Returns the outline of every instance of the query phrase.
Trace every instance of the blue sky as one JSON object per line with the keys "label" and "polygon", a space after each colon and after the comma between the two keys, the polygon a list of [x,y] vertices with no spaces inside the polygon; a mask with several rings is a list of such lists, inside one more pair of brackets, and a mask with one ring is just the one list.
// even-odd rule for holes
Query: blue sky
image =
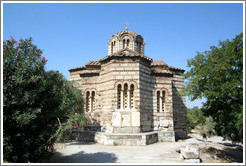
{"label": "blue sky", "polygon": [[[5,3],[3,6],[3,39],[7,39],[13,36],[17,39],[33,37],[34,42],[40,49],[44,50],[44,55],[48,60],[46,67],[47,70],[58,70],[69,80],[69,74],[68,69],[82,66],[91,60],[98,60],[106,56],[108,52],[107,42],[113,34],[125,29],[125,22],[129,23],[128,29],[142,35],[147,44],[145,46],[145,55],[155,60],[162,60],[169,65],[187,70],[187,59],[193,58],[196,54],[196,51],[202,52],[209,49],[210,45],[217,45],[219,40],[231,39],[243,31],[243,3],[148,3],[131,3],[109,4],[61,3]],[[192,102],[187,99],[187,107],[192,108],[194,105],[200,107],[203,100],[199,100]]]}

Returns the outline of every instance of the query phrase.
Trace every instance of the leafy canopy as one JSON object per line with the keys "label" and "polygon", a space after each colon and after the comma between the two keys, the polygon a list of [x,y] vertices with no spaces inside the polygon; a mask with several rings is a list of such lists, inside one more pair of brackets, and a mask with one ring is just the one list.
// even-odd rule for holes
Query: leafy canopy
{"label": "leafy canopy", "polygon": [[234,141],[242,141],[243,137],[243,34],[241,33],[232,40],[220,41],[218,46],[211,46],[209,51],[204,51],[203,53],[197,52],[197,55],[189,60],[188,61],[188,66],[190,69],[186,74],[185,72],[185,77],[187,80],[185,91],[186,93],[192,101],[199,98],[205,97],[207,100],[202,109],[206,116],[211,115],[216,122],[216,132],[220,135],[226,138],[230,139]]}
{"label": "leafy canopy", "polygon": [[[64,127],[60,124],[66,123],[67,128],[71,128],[72,123],[70,123],[69,117],[83,116],[83,99],[81,96],[81,91],[75,88],[74,84],[72,82],[68,82],[58,71],[45,71],[45,65],[48,60],[42,56],[42,51],[32,44],[32,40],[31,38],[24,40],[17,41],[12,37],[10,40],[4,41],[3,46],[3,137],[4,145],[3,143],[4,160],[11,162],[37,162],[48,157],[49,151],[52,147],[54,143],[62,133]],[[80,128],[82,128],[82,123],[78,122]]]}

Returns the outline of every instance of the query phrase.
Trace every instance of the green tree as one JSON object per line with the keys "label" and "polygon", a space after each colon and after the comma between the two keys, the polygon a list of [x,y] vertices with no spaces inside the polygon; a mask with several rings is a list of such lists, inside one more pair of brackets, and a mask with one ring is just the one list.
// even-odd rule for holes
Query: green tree
{"label": "green tree", "polygon": [[215,129],[216,123],[210,115],[209,117],[207,117],[205,118],[205,122],[201,124],[199,124],[195,127],[200,131],[201,134],[205,134],[210,137],[211,136],[215,135],[216,133]]}
{"label": "green tree", "polygon": [[184,75],[187,80],[185,91],[192,101],[199,98],[205,97],[207,100],[202,109],[206,117],[211,115],[216,123],[215,129],[217,133],[225,138],[230,139],[234,141],[243,141],[243,34],[242,34],[236,36],[233,40],[220,41],[218,46],[211,46],[209,51],[206,51],[202,53],[198,52],[196,56],[188,61],[188,65],[191,69]]}
{"label": "green tree", "polygon": [[38,162],[45,158],[49,157],[49,151],[61,133],[62,123],[67,124],[64,126],[72,126],[69,122],[69,117],[83,115],[83,99],[81,96],[81,91],[75,88],[74,84],[69,82],[57,71],[45,71],[46,58],[42,56],[42,51],[32,44],[32,40],[31,38],[24,40],[17,41],[12,37],[10,40],[4,41],[3,46],[3,150],[4,160],[11,162]]}
{"label": "green tree", "polygon": [[191,129],[195,129],[196,126],[201,125],[205,122],[205,118],[206,118],[201,110],[201,109],[198,108],[198,107],[194,107],[191,109],[188,108],[187,111],[187,118],[188,130],[190,131]]}

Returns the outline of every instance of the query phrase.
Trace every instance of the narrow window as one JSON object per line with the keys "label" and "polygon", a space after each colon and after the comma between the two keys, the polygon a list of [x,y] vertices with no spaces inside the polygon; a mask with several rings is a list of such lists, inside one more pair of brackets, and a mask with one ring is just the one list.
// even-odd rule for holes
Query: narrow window
{"label": "narrow window", "polygon": [[117,108],[120,109],[121,107],[121,86],[119,83],[117,90]]}
{"label": "narrow window", "polygon": [[130,90],[131,88],[130,93],[130,99],[131,103],[130,104],[130,108],[133,109],[134,107],[134,86],[132,83]]}
{"label": "narrow window", "polygon": [[124,104],[123,106],[125,110],[128,106],[128,97],[129,97],[127,92],[128,88],[128,86],[126,83],[124,86],[124,94],[123,92],[124,96],[124,100],[123,98]]}
{"label": "narrow window", "polygon": [[125,47],[125,38],[123,41],[123,50]]}
{"label": "narrow window", "polygon": [[136,45],[135,48],[138,53],[138,41],[136,41]]}
{"label": "narrow window", "polygon": [[140,41],[139,46],[139,53],[141,53],[141,45],[142,45]]}
{"label": "narrow window", "polygon": [[160,112],[160,91],[157,91],[157,112]]}
{"label": "narrow window", "polygon": [[163,91],[162,94],[162,110],[164,113],[165,107],[165,91]]}
{"label": "narrow window", "polygon": [[90,93],[91,92],[87,91],[86,96],[86,110],[87,112],[90,111]]}
{"label": "narrow window", "polygon": [[96,92],[92,91],[91,102],[91,112],[95,111],[95,93]]}
{"label": "narrow window", "polygon": [[111,54],[113,54],[113,41],[111,44]]}
{"label": "narrow window", "polygon": [[127,49],[129,46],[129,39],[127,39]]}

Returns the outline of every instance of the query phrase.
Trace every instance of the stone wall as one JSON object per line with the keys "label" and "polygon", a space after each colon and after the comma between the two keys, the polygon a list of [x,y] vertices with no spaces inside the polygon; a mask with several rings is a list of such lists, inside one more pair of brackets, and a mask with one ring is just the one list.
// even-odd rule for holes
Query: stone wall
{"label": "stone wall", "polygon": [[[175,135],[178,138],[187,138],[187,119],[185,103],[185,97],[181,97],[178,93],[184,86],[184,80],[183,71],[162,68],[158,69],[158,66],[155,70],[165,71],[163,73],[157,74],[152,72],[151,61],[138,57],[126,57],[116,57],[113,59],[107,59],[101,62],[101,69],[98,75],[89,74],[85,75],[81,74],[84,71],[75,71],[70,73],[70,80],[76,80],[83,91],[84,98],[87,91],[95,91],[95,99],[96,103],[94,112],[87,112],[91,118],[90,125],[99,127],[103,131],[107,133],[136,133],[152,131],[162,131],[159,135],[159,140],[166,141],[172,141]],[[133,109],[123,110],[118,109],[117,88],[120,83],[123,88],[124,84],[134,85],[134,105]],[[165,103],[163,111],[157,111],[157,91],[165,91]]]}
{"label": "stone wall", "polygon": [[155,82],[156,81],[152,79],[151,73],[150,62],[148,61],[142,60],[139,67],[140,71],[139,76],[140,100],[140,119],[141,131],[143,132],[152,131],[153,121],[153,93]]}
{"label": "stone wall", "polygon": [[[173,105],[172,94],[173,96],[172,89],[172,75],[166,75],[168,76],[162,75],[154,75],[153,77],[155,78],[156,82],[156,86],[154,92],[153,98],[154,104],[153,106],[154,110],[154,116],[153,118],[154,122],[153,127],[154,125],[154,130],[168,131],[172,131],[174,130],[173,117]],[[159,112],[158,113],[157,106],[157,93],[158,91],[163,92],[164,90],[165,94],[165,97],[164,110],[159,110]]]}
{"label": "stone wall", "polygon": [[175,73],[173,76],[172,82],[173,100],[173,105],[174,121],[174,125],[175,135],[177,139],[182,138],[187,138],[187,118],[186,101],[185,96],[180,96],[182,95],[178,94],[179,91],[184,88],[184,77],[183,72],[175,71]]}

